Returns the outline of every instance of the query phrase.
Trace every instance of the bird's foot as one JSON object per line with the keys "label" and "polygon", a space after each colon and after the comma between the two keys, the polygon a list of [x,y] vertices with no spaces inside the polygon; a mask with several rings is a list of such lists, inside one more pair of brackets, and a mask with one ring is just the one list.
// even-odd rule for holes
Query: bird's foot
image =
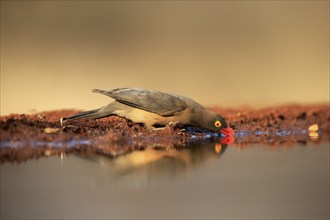
{"label": "bird's foot", "polygon": [[174,129],[172,130],[177,129],[183,129],[184,127],[184,126],[180,121],[177,121],[173,122],[168,122],[170,123],[166,126],[168,127]]}

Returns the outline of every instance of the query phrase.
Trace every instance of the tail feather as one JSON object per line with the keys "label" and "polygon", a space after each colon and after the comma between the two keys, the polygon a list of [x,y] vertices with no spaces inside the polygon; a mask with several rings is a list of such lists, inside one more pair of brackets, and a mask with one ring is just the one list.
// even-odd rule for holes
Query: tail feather
{"label": "tail feather", "polygon": [[100,111],[101,108],[97,109],[96,109],[79,113],[68,117],[61,118],[60,120],[61,124],[76,120],[81,119],[95,119],[105,117],[109,115],[104,112]]}
{"label": "tail feather", "polygon": [[115,101],[106,106],[96,109],[79,113],[68,117],[62,118],[60,120],[61,124],[76,120],[81,119],[96,119],[106,117],[112,115],[116,115],[116,110],[121,109],[123,109],[123,104],[122,104]]}

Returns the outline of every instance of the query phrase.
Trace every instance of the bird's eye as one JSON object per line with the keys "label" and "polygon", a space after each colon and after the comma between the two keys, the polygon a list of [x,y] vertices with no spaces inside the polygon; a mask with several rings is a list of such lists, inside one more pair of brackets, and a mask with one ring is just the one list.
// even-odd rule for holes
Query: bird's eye
{"label": "bird's eye", "polygon": [[215,124],[216,127],[220,127],[221,126],[221,122],[220,121],[216,121]]}

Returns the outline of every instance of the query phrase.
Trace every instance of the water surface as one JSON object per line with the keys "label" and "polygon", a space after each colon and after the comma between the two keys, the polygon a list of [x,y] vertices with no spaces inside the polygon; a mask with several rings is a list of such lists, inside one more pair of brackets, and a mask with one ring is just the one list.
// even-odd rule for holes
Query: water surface
{"label": "water surface", "polygon": [[83,155],[75,154],[46,157],[17,164],[5,163],[1,165],[1,219],[72,218],[83,219],[94,218],[187,218],[191,219],[220,218],[272,218],[325,219],[329,218],[329,143],[296,145],[290,147],[280,146],[274,148],[264,145],[252,145],[247,148],[241,148],[234,145],[222,146],[210,144],[187,147],[180,150],[162,149],[157,150],[150,148],[115,157],[103,155]]}

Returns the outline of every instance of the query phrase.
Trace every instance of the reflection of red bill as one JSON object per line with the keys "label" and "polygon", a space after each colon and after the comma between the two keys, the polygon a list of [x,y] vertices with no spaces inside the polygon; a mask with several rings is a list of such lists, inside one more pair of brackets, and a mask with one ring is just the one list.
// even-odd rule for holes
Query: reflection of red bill
{"label": "reflection of red bill", "polygon": [[222,138],[221,140],[221,144],[230,144],[234,143],[235,139],[235,137],[225,137],[227,138]]}
{"label": "reflection of red bill", "polygon": [[232,144],[234,142],[235,138],[235,133],[233,129],[229,127],[221,129],[221,131],[225,136],[226,137],[222,139],[221,142],[223,144]]}

